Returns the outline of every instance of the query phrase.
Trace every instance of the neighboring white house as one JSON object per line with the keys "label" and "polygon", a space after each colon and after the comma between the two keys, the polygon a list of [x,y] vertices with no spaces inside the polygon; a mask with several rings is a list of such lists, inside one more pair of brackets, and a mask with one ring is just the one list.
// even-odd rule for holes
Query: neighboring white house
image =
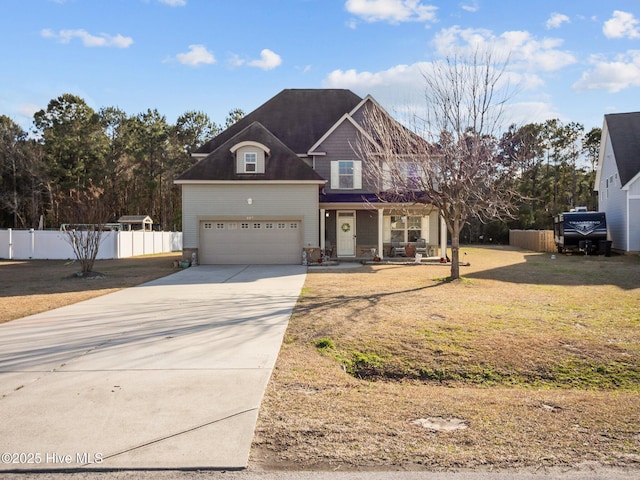
{"label": "neighboring white house", "polygon": [[613,249],[625,252],[640,252],[640,112],[605,115],[604,120],[595,188],[599,193],[599,210],[606,213],[608,227]]}

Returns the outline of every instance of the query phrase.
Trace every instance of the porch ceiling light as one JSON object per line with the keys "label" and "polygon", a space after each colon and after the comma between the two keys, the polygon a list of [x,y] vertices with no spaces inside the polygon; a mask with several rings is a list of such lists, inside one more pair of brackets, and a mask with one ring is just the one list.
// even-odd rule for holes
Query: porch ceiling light
{"label": "porch ceiling light", "polygon": [[253,199],[252,198],[248,198],[247,200],[247,204],[250,205],[252,205],[253,201]]}

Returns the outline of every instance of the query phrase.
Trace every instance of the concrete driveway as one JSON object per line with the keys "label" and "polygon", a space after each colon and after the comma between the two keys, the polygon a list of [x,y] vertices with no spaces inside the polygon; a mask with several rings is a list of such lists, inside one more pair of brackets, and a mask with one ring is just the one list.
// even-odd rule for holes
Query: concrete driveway
{"label": "concrete driveway", "polygon": [[195,266],[159,280],[80,303],[0,325],[0,470],[22,470],[96,468],[240,468],[246,466],[260,403],[274,365],[288,321],[306,276],[305,266],[249,266]]}

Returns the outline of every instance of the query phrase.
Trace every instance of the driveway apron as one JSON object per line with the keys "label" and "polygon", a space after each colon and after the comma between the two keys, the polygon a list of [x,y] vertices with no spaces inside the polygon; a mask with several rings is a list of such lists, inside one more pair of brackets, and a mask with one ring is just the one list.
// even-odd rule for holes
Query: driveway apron
{"label": "driveway apron", "polygon": [[258,266],[196,266],[143,285],[0,325],[0,470],[159,468],[245,468],[260,404],[277,356],[288,321],[305,279],[305,266]]}

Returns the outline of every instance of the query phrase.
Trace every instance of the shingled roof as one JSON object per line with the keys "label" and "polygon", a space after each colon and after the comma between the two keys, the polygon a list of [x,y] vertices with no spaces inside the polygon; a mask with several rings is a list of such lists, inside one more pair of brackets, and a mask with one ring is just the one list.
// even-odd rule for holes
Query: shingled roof
{"label": "shingled roof", "polygon": [[270,132],[297,154],[306,154],[311,146],[335,124],[344,114],[348,113],[362,101],[360,97],[349,90],[343,89],[285,89],[261,106],[244,117],[214,138],[196,150],[194,154],[209,154],[254,122],[259,122]]}
{"label": "shingled roof", "polygon": [[619,175],[623,186],[635,177],[640,171],[640,112],[611,114],[604,115],[608,130],[617,165]]}
{"label": "shingled roof", "polygon": [[[252,122],[217,148],[209,155],[198,162],[178,177],[176,181],[203,180],[215,180],[219,181],[236,180],[245,180],[316,181],[320,183],[325,183],[323,179],[309,166],[259,122]],[[231,151],[232,146],[244,141],[251,141],[261,143],[271,151],[265,160],[265,172],[261,174],[255,174],[237,173],[234,155]]]}

